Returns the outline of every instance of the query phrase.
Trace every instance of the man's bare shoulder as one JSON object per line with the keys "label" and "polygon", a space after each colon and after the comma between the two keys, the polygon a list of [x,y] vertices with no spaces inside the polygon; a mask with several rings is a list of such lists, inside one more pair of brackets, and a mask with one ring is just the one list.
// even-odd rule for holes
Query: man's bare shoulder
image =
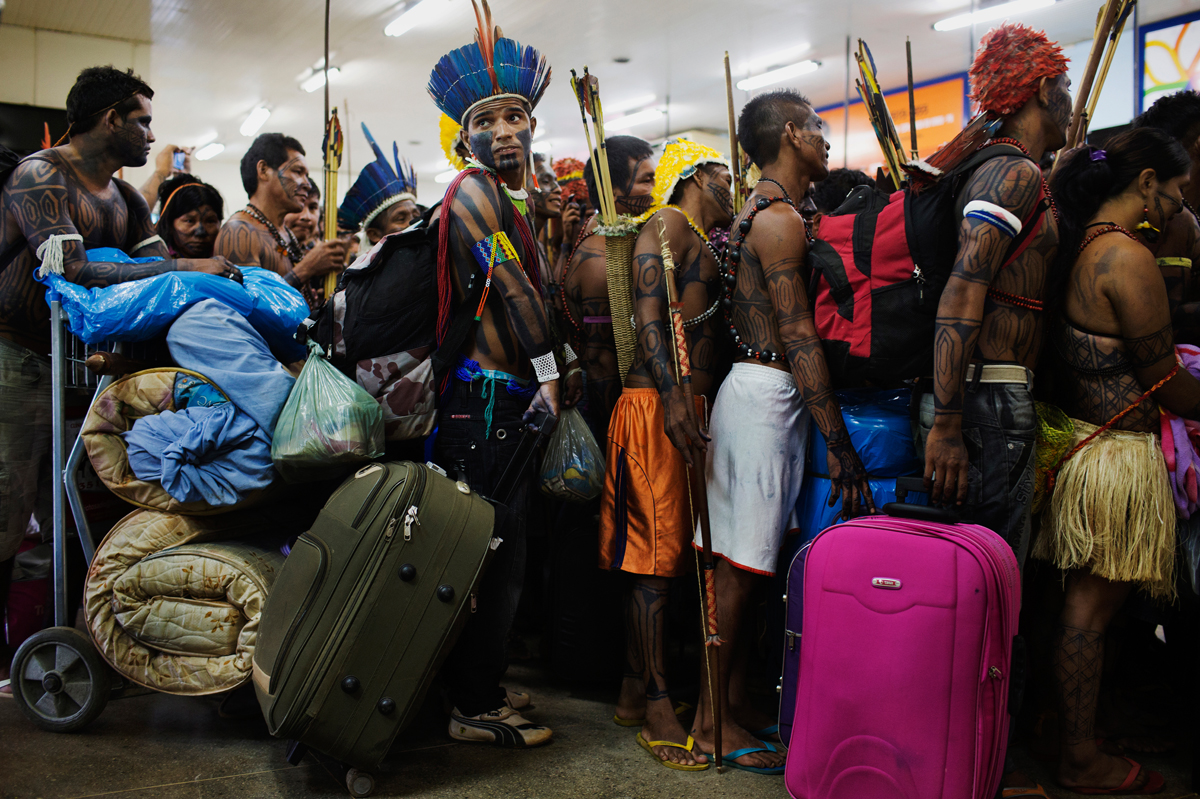
{"label": "man's bare shoulder", "polygon": [[1004,155],[989,159],[973,173],[964,190],[964,198],[966,202],[977,200],[993,203],[1025,219],[1032,210],[1039,196],[1042,184],[1042,174],[1040,168],[1032,161],[1025,157]]}
{"label": "man's bare shoulder", "polygon": [[783,202],[776,202],[757,213],[746,236],[746,241],[752,245],[774,241],[793,242],[798,241],[806,243],[806,231],[803,218],[790,206]]}
{"label": "man's bare shoulder", "polygon": [[222,225],[214,244],[214,254],[225,257],[232,263],[244,266],[269,266],[263,262],[274,242],[268,231],[256,224],[235,214]]}
{"label": "man's bare shoulder", "polygon": [[35,154],[35,156],[24,159],[16,166],[4,187],[5,191],[14,190],[25,190],[44,187],[65,186],[68,178],[62,159],[52,150],[46,150]]}

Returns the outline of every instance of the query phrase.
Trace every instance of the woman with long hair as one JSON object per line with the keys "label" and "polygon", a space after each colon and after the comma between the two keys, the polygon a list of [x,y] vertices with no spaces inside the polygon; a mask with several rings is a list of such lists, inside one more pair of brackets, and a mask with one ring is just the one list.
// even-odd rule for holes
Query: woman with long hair
{"label": "woman with long hair", "polygon": [[1057,403],[1074,419],[1077,450],[1061,464],[1034,553],[1067,571],[1066,596],[1053,656],[1060,693],[1062,751],[1058,773],[1059,784],[1080,793],[1154,794],[1163,787],[1163,777],[1130,759],[1103,754],[1096,743],[1095,722],[1106,628],[1135,586],[1161,598],[1174,594],[1175,513],[1167,468],[1158,440],[1160,404],[1181,416],[1200,420],[1200,382],[1177,366],[1166,288],[1150,247],[1182,205],[1182,189],[1188,180],[1190,159],[1179,143],[1159,130],[1143,128],[1116,135],[1104,148],[1084,147],[1068,153],[1052,179],[1051,192],[1061,213],[1059,259],[1065,281],[1059,315],[1052,323],[1049,344],[1062,365],[1055,370]]}
{"label": "woman with long hair", "polygon": [[161,183],[159,189],[160,210],[156,230],[166,243],[172,257],[189,258],[209,258],[213,256],[215,240],[220,228],[223,215],[223,200],[217,189],[189,174],[181,173]]}

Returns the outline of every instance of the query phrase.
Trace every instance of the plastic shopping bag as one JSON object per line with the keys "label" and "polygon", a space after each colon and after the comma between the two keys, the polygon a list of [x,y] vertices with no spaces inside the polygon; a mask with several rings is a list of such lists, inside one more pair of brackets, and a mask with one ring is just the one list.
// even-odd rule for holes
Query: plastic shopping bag
{"label": "plastic shopping bag", "polygon": [[604,455],[579,410],[575,408],[569,408],[562,412],[542,463],[541,476],[541,488],[544,493],[563,500],[578,502],[586,502],[599,496],[603,488],[605,472],[605,462]]}
{"label": "plastic shopping bag", "polygon": [[338,476],[351,466],[383,457],[384,451],[384,426],[381,407],[366,391],[327,362],[319,345],[310,340],[308,358],[282,410],[274,431],[271,454],[276,469],[290,482],[301,482]]}

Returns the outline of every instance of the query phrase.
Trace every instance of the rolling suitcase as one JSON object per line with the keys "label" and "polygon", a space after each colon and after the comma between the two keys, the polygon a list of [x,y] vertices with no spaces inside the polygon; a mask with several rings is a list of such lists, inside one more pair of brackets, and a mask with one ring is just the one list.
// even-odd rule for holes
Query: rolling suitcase
{"label": "rolling suitcase", "polygon": [[[999,785],[1008,730],[1008,678],[1020,604],[1018,565],[1010,547],[994,532],[978,525],[947,523],[954,516],[940,509],[891,503],[883,509],[890,515],[858,518],[824,530],[803,556],[802,623],[793,725],[785,774],[786,788],[794,799],[872,799],[883,796],[910,799],[991,799]],[[920,484],[918,478],[897,481]]]}

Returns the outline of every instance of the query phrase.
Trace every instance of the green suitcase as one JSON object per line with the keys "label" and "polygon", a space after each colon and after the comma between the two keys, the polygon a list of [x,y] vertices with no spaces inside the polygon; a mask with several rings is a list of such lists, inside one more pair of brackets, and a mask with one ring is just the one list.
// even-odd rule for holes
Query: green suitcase
{"label": "green suitcase", "polygon": [[253,682],[271,734],[290,738],[359,769],[372,769],[381,762],[398,733],[419,709],[430,682],[475,605],[475,589],[499,540],[493,538],[494,510],[488,501],[434,467],[408,462],[366,465],[337,489],[310,530],[299,537],[286,560],[263,609],[253,664]]}

